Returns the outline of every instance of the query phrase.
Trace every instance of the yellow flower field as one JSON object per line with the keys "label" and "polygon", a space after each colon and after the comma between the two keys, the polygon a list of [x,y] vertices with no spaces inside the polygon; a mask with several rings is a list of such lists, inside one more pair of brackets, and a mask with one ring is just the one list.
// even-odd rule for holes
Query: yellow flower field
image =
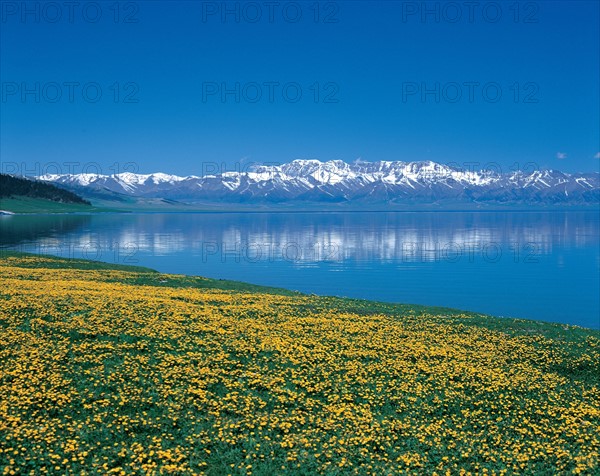
{"label": "yellow flower field", "polygon": [[600,474],[600,333],[568,326],[495,319],[471,314],[382,307],[342,299],[218,289],[207,281],[135,270],[80,268],[63,260],[28,256],[7,256],[0,259],[0,474],[205,474],[209,475],[346,474]]}

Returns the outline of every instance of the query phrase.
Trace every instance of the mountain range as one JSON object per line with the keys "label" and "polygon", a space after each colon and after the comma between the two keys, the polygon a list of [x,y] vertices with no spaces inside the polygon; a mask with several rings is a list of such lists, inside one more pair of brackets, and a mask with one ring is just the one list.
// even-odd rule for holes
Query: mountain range
{"label": "mountain range", "polygon": [[123,197],[158,198],[189,203],[308,203],[399,204],[487,203],[508,204],[580,205],[600,203],[600,174],[595,172],[570,174],[554,170],[521,171],[502,173],[491,170],[465,170],[430,161],[418,162],[385,161],[348,163],[338,160],[323,162],[316,160],[295,160],[286,164],[257,166],[249,171],[233,171],[201,176],[179,176],[162,173],[143,174],[123,173],[110,175],[84,174],[42,175],[37,179],[50,182],[89,198],[114,198]]}

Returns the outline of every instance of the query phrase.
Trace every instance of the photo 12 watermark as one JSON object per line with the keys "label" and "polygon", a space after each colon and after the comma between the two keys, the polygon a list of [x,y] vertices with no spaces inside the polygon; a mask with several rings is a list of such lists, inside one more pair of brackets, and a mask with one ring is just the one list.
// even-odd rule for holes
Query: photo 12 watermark
{"label": "photo 12 watermark", "polygon": [[[272,263],[276,262],[303,263],[333,262],[372,260],[374,256],[362,257],[354,251],[348,251],[340,243],[312,243],[291,241],[285,242],[231,241],[203,241],[200,245],[200,255],[202,263],[212,262],[229,263]],[[542,254],[542,246],[536,242],[502,242],[481,240],[472,242],[412,241],[404,241],[396,243],[393,250],[384,251],[385,256],[395,255],[393,261],[399,264],[421,262],[474,263],[480,262],[497,263],[502,260],[508,260],[514,263],[538,263]]]}
{"label": "photo 12 watermark", "polygon": [[536,263],[540,262],[541,248],[539,243],[533,242],[521,243],[517,242],[509,243],[482,240],[470,243],[460,242],[428,242],[408,241],[401,243],[401,250],[399,260],[403,262],[441,262],[456,263],[460,262],[474,263],[478,262],[497,263],[503,259],[518,263]]}
{"label": "photo 12 watermark", "polygon": [[540,170],[539,164],[533,161],[523,162],[516,161],[509,165],[504,165],[498,162],[492,161],[483,162],[473,161],[465,161],[463,162],[448,162],[444,164],[436,164],[431,167],[425,167],[418,173],[421,178],[443,179],[462,178],[465,176],[483,176],[520,175],[529,175]]}
{"label": "photo 12 watermark", "polygon": [[470,24],[483,23],[494,24],[502,22],[509,22],[525,24],[534,24],[539,23],[540,11],[540,3],[531,1],[482,1],[401,1],[401,23],[417,22],[424,24]]}
{"label": "photo 12 watermark", "polygon": [[108,165],[103,165],[94,161],[81,162],[77,161],[66,161],[62,162],[54,161],[42,162],[40,161],[32,162],[0,161],[0,172],[9,175],[29,177],[40,177],[84,174],[91,175],[114,175],[124,173],[139,173],[139,164],[133,161],[123,162],[114,162]]}
{"label": "photo 12 watermark", "polygon": [[301,101],[326,104],[335,104],[340,102],[339,96],[340,88],[339,84],[333,81],[315,82],[308,84],[304,84],[294,81],[285,82],[279,81],[258,81],[242,82],[204,81],[201,85],[201,100],[203,104],[212,103],[254,104],[259,103],[288,103],[293,104]]}
{"label": "photo 12 watermark", "polygon": [[47,240],[34,243],[22,244],[5,248],[0,248],[0,257],[5,256],[13,252],[31,253],[44,256],[57,256],[70,259],[82,259],[109,263],[129,265],[135,265],[139,263],[139,255],[140,248],[137,243],[112,241],[108,242],[92,241],[71,241]]}
{"label": "photo 12 watermark", "polygon": [[281,23],[294,24],[302,22],[308,22],[322,24],[334,24],[340,21],[341,2],[325,1],[303,1],[299,2],[289,1],[201,1],[201,23],[207,23],[214,22],[240,24],[268,24]]}
{"label": "photo 12 watermark", "polygon": [[280,167],[284,164],[281,162],[271,161],[259,162],[243,160],[229,162],[223,161],[203,161],[197,162],[194,166],[196,171],[195,175],[202,177],[220,176],[224,174],[253,174],[260,175],[263,179],[274,178],[280,171]]}
{"label": "photo 12 watermark", "polygon": [[26,104],[93,104],[110,102],[117,104],[136,104],[140,102],[140,85],[134,81],[117,81],[106,83],[91,81],[84,82],[80,81],[2,81],[0,89],[0,103],[5,104],[13,104],[17,103]]}
{"label": "photo 12 watermark", "polygon": [[243,262],[252,263],[267,262],[271,263],[279,261],[288,262],[316,262],[339,261],[341,257],[338,246],[334,244],[312,243],[308,244],[293,241],[280,243],[273,242],[241,241],[232,242],[218,241],[202,241],[201,246],[201,259],[203,263],[216,260],[222,263],[231,262],[238,263]]}
{"label": "photo 12 watermark", "polygon": [[466,103],[471,104],[475,103],[494,104],[501,102],[509,102],[525,104],[536,104],[540,102],[540,88],[539,83],[532,81],[516,81],[509,83],[503,83],[495,81],[450,81],[446,82],[432,81],[405,81],[401,83],[402,103],[445,104]]}
{"label": "photo 12 watermark", "polygon": [[109,22],[119,24],[134,24],[140,22],[140,8],[141,2],[127,1],[107,1],[95,2],[63,1],[9,1],[1,0],[0,5],[0,24],[16,23],[27,24],[79,24],[83,23],[96,24],[103,22]]}

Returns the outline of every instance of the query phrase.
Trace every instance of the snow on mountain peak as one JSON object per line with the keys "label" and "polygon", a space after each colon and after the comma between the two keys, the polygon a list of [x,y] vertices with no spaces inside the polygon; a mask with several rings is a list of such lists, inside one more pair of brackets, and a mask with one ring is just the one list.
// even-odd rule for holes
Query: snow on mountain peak
{"label": "snow on mountain peak", "polygon": [[68,175],[43,175],[39,179],[81,189],[87,188],[135,196],[181,199],[189,198],[226,200],[230,199],[307,200],[398,200],[412,197],[421,200],[449,198],[470,200],[474,197],[503,200],[511,200],[529,196],[533,201],[545,199],[539,194],[559,194],[569,200],[597,201],[600,193],[600,174],[567,174],[550,170],[502,173],[492,170],[463,169],[430,161],[409,162],[395,161],[368,162],[359,160],[349,164],[341,160],[320,161],[315,159],[297,159],[280,165],[259,165],[248,171],[233,171],[201,176],[180,176],[163,173],[139,174],[128,172],[111,175],[86,174]]}
{"label": "snow on mountain peak", "polygon": [[184,177],[180,177],[175,175],[171,175],[162,173],[142,174],[138,174],[127,172],[116,174],[115,173],[112,177],[121,182],[131,185],[135,184],[137,185],[145,183],[149,181],[155,184],[163,183],[166,182],[171,183],[178,182],[185,179]]}

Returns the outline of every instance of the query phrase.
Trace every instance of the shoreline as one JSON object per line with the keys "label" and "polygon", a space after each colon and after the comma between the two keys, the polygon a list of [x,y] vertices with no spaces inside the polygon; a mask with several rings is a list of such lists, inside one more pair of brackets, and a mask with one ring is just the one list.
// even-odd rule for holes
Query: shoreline
{"label": "shoreline", "polygon": [[[0,463],[17,474],[107,472],[116,467],[119,473],[248,474],[267,476],[274,474],[375,474],[456,472],[503,474],[512,470],[529,474],[597,473],[599,458],[600,331],[533,321],[505,319],[447,309],[315,296],[233,282],[158,273],[149,269],[23,254],[0,260],[0,321],[5,358],[0,360],[0,411],[7,444],[22,451],[0,454]],[[236,465],[244,471],[227,471]]]}
{"label": "shoreline", "polygon": [[142,208],[138,209],[126,209],[122,210],[114,209],[82,211],[48,211],[14,212],[6,210],[0,210],[0,216],[25,216],[48,215],[88,215],[111,214],[250,214],[337,214],[360,213],[473,213],[574,213],[589,212],[600,213],[600,207],[566,207],[547,209],[549,208],[483,209],[350,209],[328,210],[302,209],[287,210],[278,208],[260,210],[238,209],[204,210],[200,209],[194,210],[174,210],[164,209],[146,210]]}
{"label": "shoreline", "polygon": [[438,312],[476,316],[483,319],[490,319],[497,321],[536,325],[541,326],[558,326],[565,330],[572,329],[578,329],[600,333],[600,328],[587,327],[573,324],[520,317],[493,315],[471,310],[424,304],[374,300],[335,295],[324,295],[299,291],[285,288],[227,279],[206,277],[199,275],[176,274],[164,273],[155,269],[142,266],[120,264],[79,258],[67,258],[55,255],[45,254],[39,254],[12,250],[0,247],[0,261],[13,257],[20,258],[40,258],[65,264],[65,269],[77,269],[77,265],[83,265],[85,269],[97,269],[114,270],[149,273],[159,276],[169,276],[185,281],[201,280],[205,283],[210,283],[218,289],[233,289],[280,294],[288,296],[311,297],[318,299],[332,299],[347,302],[361,303],[365,305],[382,306],[388,308],[402,308],[409,307],[435,313]]}

